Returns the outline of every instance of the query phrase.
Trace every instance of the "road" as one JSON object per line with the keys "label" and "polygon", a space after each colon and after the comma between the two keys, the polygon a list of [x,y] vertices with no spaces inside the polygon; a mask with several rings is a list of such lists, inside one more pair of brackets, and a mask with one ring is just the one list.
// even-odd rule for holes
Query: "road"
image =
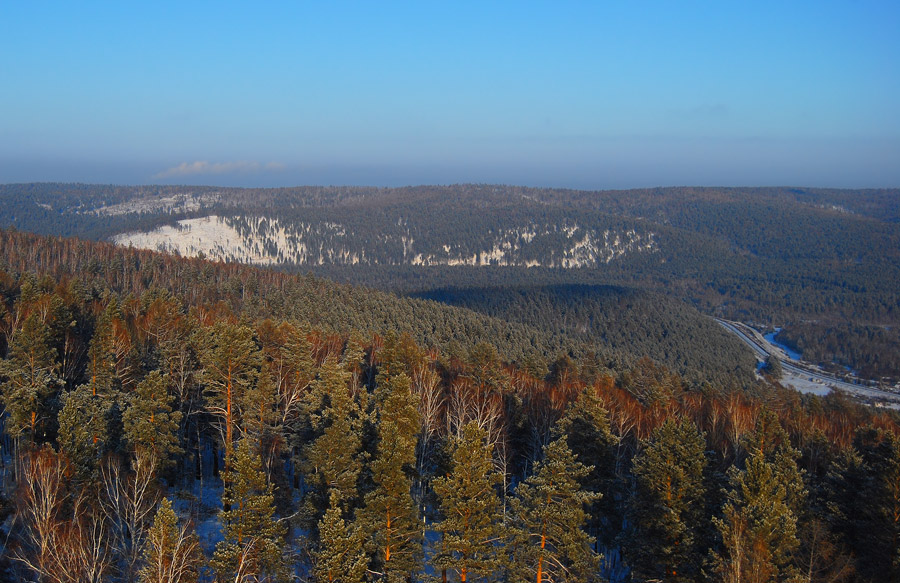
{"label": "road", "polygon": [[836,388],[851,394],[870,399],[886,400],[891,402],[893,407],[900,406],[900,394],[869,386],[861,385],[845,381],[837,377],[824,372],[805,362],[789,359],[783,351],[769,343],[755,330],[741,323],[717,319],[718,323],[738,337],[753,350],[760,361],[764,361],[769,356],[776,358],[780,363],[786,375],[791,375],[802,379],[806,379],[830,388]]}

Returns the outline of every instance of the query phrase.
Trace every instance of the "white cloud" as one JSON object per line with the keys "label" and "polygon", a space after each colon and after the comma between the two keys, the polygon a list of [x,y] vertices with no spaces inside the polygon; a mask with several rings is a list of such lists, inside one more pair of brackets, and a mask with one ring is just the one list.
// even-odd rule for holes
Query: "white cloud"
{"label": "white cloud", "polygon": [[280,170],[284,168],[282,164],[275,162],[263,164],[253,161],[238,161],[215,163],[211,163],[207,161],[195,161],[190,163],[185,162],[156,174],[154,178],[158,179],[194,175],[214,175],[244,173],[253,173],[264,171]]}

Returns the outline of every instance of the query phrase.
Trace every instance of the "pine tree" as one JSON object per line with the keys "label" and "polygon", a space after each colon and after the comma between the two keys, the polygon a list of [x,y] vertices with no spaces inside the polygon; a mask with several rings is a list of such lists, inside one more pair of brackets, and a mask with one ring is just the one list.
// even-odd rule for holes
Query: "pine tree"
{"label": "pine tree", "polygon": [[275,581],[285,576],[285,566],[282,555],[286,528],[274,517],[274,498],[271,485],[267,482],[259,456],[252,451],[250,441],[245,439],[240,441],[225,469],[223,503],[227,509],[219,513],[225,538],[217,546],[211,563],[219,580],[233,580],[236,574],[253,575],[260,581]]}
{"label": "pine tree", "polygon": [[88,352],[88,385],[93,395],[109,398],[115,398],[123,387],[132,387],[136,370],[134,348],[132,340],[122,315],[118,300],[113,297],[97,321]]}
{"label": "pine tree", "polygon": [[315,525],[325,511],[326,496],[335,496],[345,511],[355,506],[359,495],[358,482],[363,465],[360,453],[362,442],[360,436],[362,413],[358,404],[351,394],[348,382],[351,375],[330,358],[322,367],[310,398],[310,415],[312,425],[318,436],[304,449],[303,466],[307,481],[314,488],[307,494],[306,507],[307,518]]}
{"label": "pine tree", "polygon": [[199,406],[198,386],[195,377],[197,370],[197,358],[190,341],[196,325],[195,320],[185,316],[181,302],[167,291],[152,289],[141,297],[143,308],[143,315],[139,322],[139,327],[150,342],[145,359],[169,378],[170,392],[175,398],[173,405],[182,413],[179,435],[183,441],[189,418]]}
{"label": "pine tree", "polygon": [[99,318],[89,345],[86,382],[62,396],[63,405],[58,415],[59,429],[58,439],[61,450],[67,454],[77,469],[78,476],[83,479],[98,477],[98,462],[105,453],[118,450],[122,433],[123,386],[130,386],[134,379],[133,347],[130,335],[124,323],[118,301],[113,297]]}
{"label": "pine tree", "polygon": [[780,380],[783,375],[783,368],[779,359],[771,355],[766,357],[764,365],[761,369],[775,380]]}
{"label": "pine tree", "polygon": [[724,583],[764,583],[796,580],[796,572],[792,565],[792,555],[799,545],[797,534],[797,518],[790,508],[789,491],[779,475],[775,464],[766,461],[764,451],[758,448],[747,461],[746,470],[742,472],[733,467],[730,471],[731,486],[721,519],[714,518],[715,524],[721,535],[723,544],[722,553],[717,562],[716,569]]}
{"label": "pine tree", "polygon": [[828,474],[828,506],[836,528],[857,557],[857,571],[872,580],[900,580],[900,438],[892,432],[869,426],[857,429],[853,442],[853,451],[842,453]]}
{"label": "pine tree", "polygon": [[49,396],[61,387],[62,381],[59,375],[59,365],[56,359],[56,351],[50,346],[49,327],[41,322],[37,314],[32,314],[26,318],[21,328],[13,337],[10,344],[8,359],[0,361],[0,377],[5,379],[2,385],[2,400],[4,408],[9,415],[5,423],[5,430],[16,439],[26,434],[34,442],[49,412],[46,401]]}
{"label": "pine tree", "polygon": [[434,480],[433,488],[440,500],[440,511],[443,518],[435,527],[443,535],[432,564],[444,574],[454,573],[460,582],[473,581],[496,581],[502,565],[500,556],[507,537],[500,522],[502,515],[496,489],[500,477],[492,469],[492,452],[485,445],[486,434],[474,423],[468,423],[463,428],[462,435],[454,441],[450,474]]}
{"label": "pine tree", "polygon": [[129,396],[128,406],[123,415],[124,437],[132,452],[144,447],[152,450],[162,467],[171,466],[175,461],[173,457],[183,452],[179,444],[178,433],[182,413],[172,410],[172,398],[169,393],[169,375],[162,375],[157,371],[152,371],[145,379],[138,384],[134,392]]}
{"label": "pine tree", "polygon": [[59,429],[58,438],[60,452],[65,454],[75,467],[78,478],[82,480],[92,480],[99,476],[99,460],[109,449],[109,427],[111,410],[105,399],[98,395],[94,395],[90,386],[83,385],[63,395],[63,405],[58,416]]}
{"label": "pine tree", "polygon": [[580,481],[583,490],[603,496],[595,496],[588,511],[587,531],[596,539],[603,541],[607,546],[612,545],[622,523],[621,506],[616,500],[622,496],[622,485],[616,474],[616,458],[615,449],[619,441],[611,432],[608,413],[593,388],[586,388],[568,407],[564,415],[554,427],[554,438],[564,436],[570,449],[579,461],[591,469]]}
{"label": "pine tree", "polygon": [[242,396],[240,404],[243,419],[242,428],[243,434],[260,444],[270,442],[280,432],[279,421],[276,409],[276,387],[271,374],[265,368],[260,374],[256,383],[248,388]]}
{"label": "pine tree", "polygon": [[284,372],[278,375],[280,381],[278,385],[280,419],[283,425],[296,424],[302,401],[316,375],[316,368],[313,356],[313,347],[307,338],[308,330],[304,327],[295,327],[289,324],[282,324],[286,338],[277,355],[278,369]]}
{"label": "pine tree", "polygon": [[705,462],[703,436],[692,422],[685,420],[679,422],[669,419],[653,433],[633,462],[634,490],[629,506],[629,531],[625,551],[636,577],[664,581],[693,581],[698,574],[703,555],[699,544],[705,497],[703,479]]}
{"label": "pine tree", "polygon": [[220,320],[210,327],[198,331],[195,335],[195,342],[202,367],[202,380],[205,386],[205,394],[208,411],[219,418],[227,460],[233,449],[235,434],[240,418],[239,406],[245,394],[256,382],[261,362],[261,354],[250,328]]}
{"label": "pine tree", "polygon": [[468,368],[466,374],[472,382],[474,387],[480,392],[502,391],[508,384],[508,380],[502,369],[500,357],[495,346],[486,342],[478,342],[469,352],[467,360]]}
{"label": "pine tree", "polygon": [[402,373],[413,376],[416,370],[427,364],[428,360],[426,355],[416,344],[414,340],[407,331],[398,336],[395,332],[390,331],[385,335],[382,349],[378,353],[378,367],[380,373],[390,375]]}
{"label": "pine tree", "polygon": [[264,365],[257,383],[245,392],[241,405],[243,421],[242,434],[244,438],[252,441],[261,455],[263,466],[268,479],[272,482],[276,498],[276,507],[287,515],[292,503],[293,494],[289,484],[283,461],[283,454],[287,453],[289,432],[281,422],[283,418],[279,415],[277,388],[269,364]]}
{"label": "pine tree", "polygon": [[197,536],[187,525],[178,526],[178,519],[169,500],[163,497],[158,509],[152,526],[148,531],[143,553],[144,566],[139,573],[139,583],[195,583],[198,579],[199,570],[203,559]]}
{"label": "pine tree", "polygon": [[370,537],[374,550],[373,571],[381,574],[383,580],[400,583],[407,580],[420,569],[422,550],[422,533],[417,511],[411,495],[412,481],[410,474],[416,462],[416,440],[419,423],[416,401],[410,391],[410,378],[403,373],[390,377],[379,376],[376,394],[379,414],[377,454],[372,464],[372,477],[375,489],[366,496],[362,522]]}
{"label": "pine tree", "polygon": [[314,554],[314,572],[316,580],[322,583],[360,583],[365,580],[368,560],[364,548],[364,533],[344,520],[339,495],[335,490],[330,493],[330,504],[319,524],[319,543]]}
{"label": "pine tree", "polygon": [[749,452],[761,451],[766,462],[773,464],[776,477],[786,489],[786,501],[791,511],[799,521],[806,506],[807,493],[804,482],[804,474],[797,465],[800,454],[791,444],[787,433],[781,424],[775,412],[764,408],[757,419],[755,429],[744,442],[744,449]]}
{"label": "pine tree", "polygon": [[568,447],[565,438],[561,437],[544,447],[544,459],[537,464],[533,475],[517,487],[512,506],[516,521],[517,539],[510,569],[517,581],[541,583],[545,581],[587,581],[595,578],[600,557],[592,550],[593,539],[584,530],[587,519],[586,509],[599,495],[582,490],[578,481],[586,477],[592,469],[577,461]]}
{"label": "pine tree", "polygon": [[366,353],[363,347],[364,343],[359,332],[354,330],[350,334],[345,346],[341,361],[343,367],[350,375],[350,388],[355,392],[360,385],[360,381],[365,367]]}

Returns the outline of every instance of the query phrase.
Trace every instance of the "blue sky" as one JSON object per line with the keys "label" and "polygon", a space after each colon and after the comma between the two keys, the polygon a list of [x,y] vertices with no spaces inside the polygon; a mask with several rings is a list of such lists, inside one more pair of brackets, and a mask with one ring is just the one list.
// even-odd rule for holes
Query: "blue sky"
{"label": "blue sky", "polygon": [[0,182],[57,181],[242,185],[349,184],[399,185],[429,183],[486,182],[584,188],[611,188],[677,185],[795,185],[854,187],[900,186],[900,5],[896,2],[688,2],[302,2],[236,3],[222,2],[0,2]]}

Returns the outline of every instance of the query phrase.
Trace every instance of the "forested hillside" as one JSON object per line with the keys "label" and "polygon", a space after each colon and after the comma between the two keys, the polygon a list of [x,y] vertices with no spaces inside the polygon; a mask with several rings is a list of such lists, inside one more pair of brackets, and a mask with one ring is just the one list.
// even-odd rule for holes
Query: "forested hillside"
{"label": "forested hillside", "polygon": [[[709,371],[719,371],[718,381],[722,382],[730,376],[741,378],[746,370],[754,366],[755,358],[735,338],[714,321],[681,302],[662,295],[633,289],[607,286],[566,285],[562,286],[445,289],[422,293],[422,297],[465,308],[504,320],[526,324],[551,334],[556,333],[587,344],[603,346],[629,354],[643,355],[668,366],[687,378],[698,380],[709,377]],[[736,366],[731,372],[726,370],[728,366]],[[697,371],[708,371],[701,375]]]}
{"label": "forested hillside", "polygon": [[625,362],[577,348],[596,330],[639,322],[609,320],[602,303],[670,305],[645,292],[574,287],[527,290],[528,302],[515,300],[518,289],[444,298],[516,320],[559,309],[560,330],[548,337],[549,321],[526,326],[425,300],[409,299],[300,276],[87,242],[0,231],[0,296],[3,300],[0,393],[3,407],[2,510],[6,518],[0,567],[8,581],[292,581],[418,581],[437,576],[452,581],[800,580],[873,582],[898,579],[900,444],[898,415],[854,405],[840,396],[802,396],[761,381],[736,391],[742,380],[711,379],[699,386],[648,357]]}
{"label": "forested hillside", "polygon": [[[357,334],[366,338],[390,330],[409,334],[423,346],[466,349],[484,340],[492,343],[506,361],[538,363],[542,367],[562,354],[578,358],[589,353],[606,366],[619,368],[647,355],[646,344],[615,344],[593,335],[569,335],[565,330],[477,313],[471,310],[448,307],[434,301],[406,298],[362,288],[336,284],[311,276],[296,276],[239,265],[178,258],[157,253],[71,239],[56,239],[9,231],[0,232],[0,264],[10,273],[34,272],[67,282],[87,297],[103,297],[110,290],[120,296],[137,296],[156,289],[172,293],[190,305],[202,305],[211,311],[226,309],[255,318],[273,317],[300,320],[334,334]],[[680,352],[679,358],[657,351],[658,362],[686,374],[694,382],[719,380],[745,384],[751,380],[754,362],[735,340],[716,330],[716,348],[723,352],[715,362],[709,362],[707,345]],[[632,320],[629,333],[649,339],[661,325],[678,326],[673,335],[692,334],[689,322],[667,316],[667,322],[657,321],[660,315],[649,312],[649,304],[621,315]]]}
{"label": "forested hillside", "polygon": [[253,189],[201,187],[122,187],[56,184],[0,185],[0,225],[36,232],[101,239],[178,254],[260,264],[403,293],[426,292],[444,288],[586,284],[620,286],[653,291],[690,303],[705,313],[768,328],[784,328],[782,339],[825,366],[850,367],[866,378],[900,379],[900,299],[895,282],[900,281],[900,192],[893,190],[858,191],[790,188],[675,188],[596,192],[486,185],[425,186],[404,188],[320,187]]}

